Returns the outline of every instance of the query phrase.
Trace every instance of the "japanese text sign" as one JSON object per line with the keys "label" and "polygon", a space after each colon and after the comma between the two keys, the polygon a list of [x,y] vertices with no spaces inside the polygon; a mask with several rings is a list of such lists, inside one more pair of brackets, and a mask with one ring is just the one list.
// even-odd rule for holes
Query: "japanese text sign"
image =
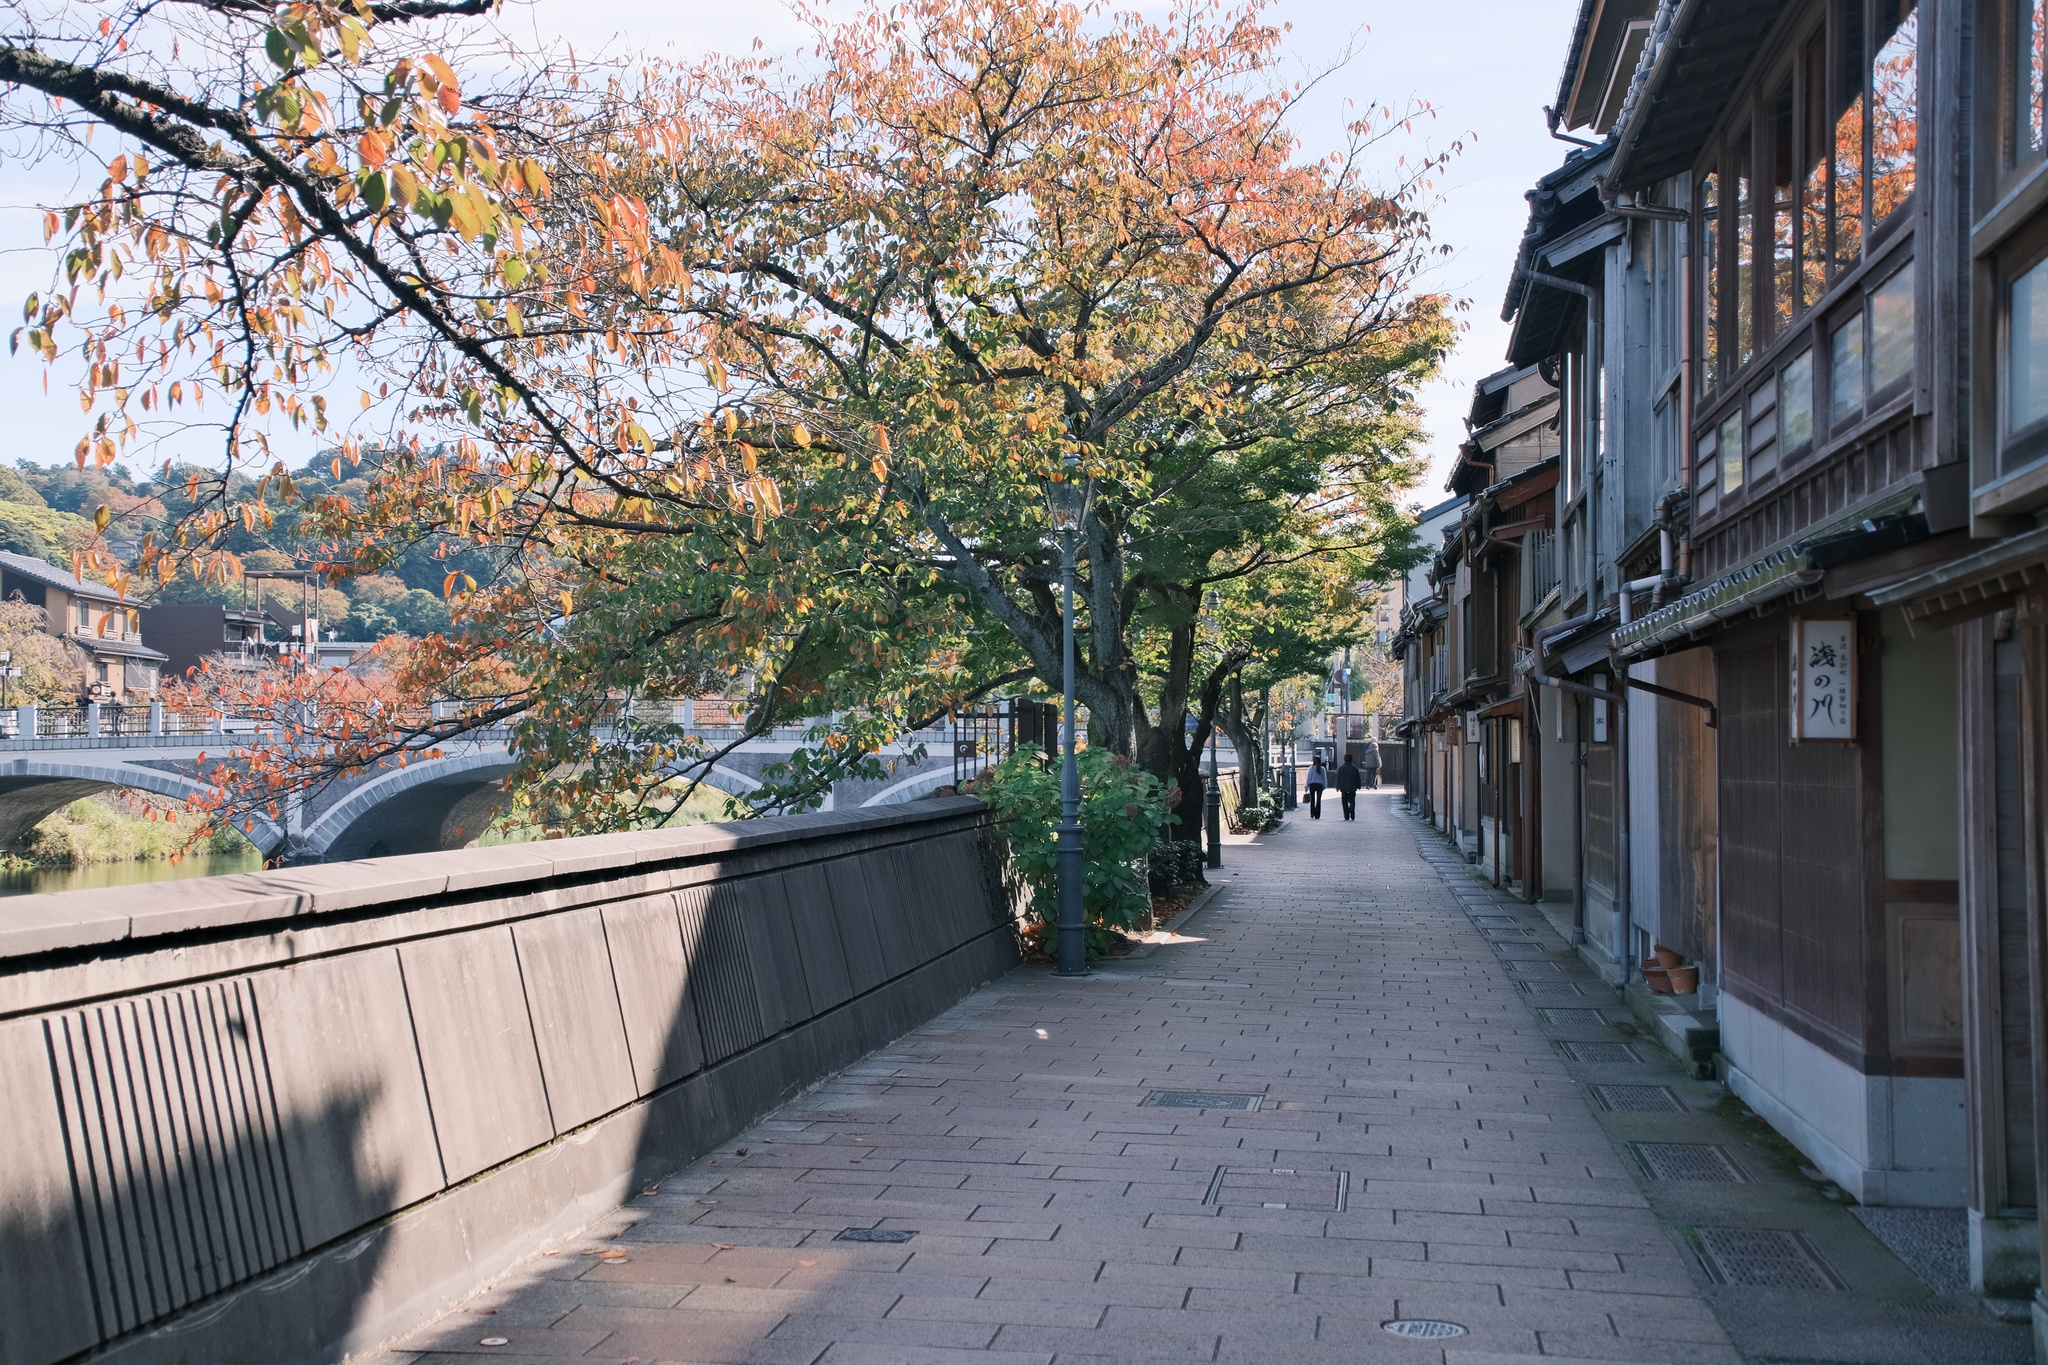
{"label": "japanese text sign", "polygon": [[1849,741],[1855,739],[1855,699],[1854,620],[1845,619],[1800,619],[1793,621],[1791,637],[1793,672],[1791,735],[1793,741]]}

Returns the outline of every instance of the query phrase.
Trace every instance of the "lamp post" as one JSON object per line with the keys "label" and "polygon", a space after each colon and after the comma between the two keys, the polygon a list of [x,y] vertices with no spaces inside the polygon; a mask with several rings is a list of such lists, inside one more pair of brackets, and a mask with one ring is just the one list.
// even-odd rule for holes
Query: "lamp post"
{"label": "lamp post", "polygon": [[1058,976],[1087,975],[1085,936],[1085,839],[1080,820],[1080,787],[1076,755],[1076,699],[1075,590],[1077,539],[1086,522],[1093,493],[1093,480],[1082,471],[1078,455],[1068,455],[1059,471],[1045,486],[1052,521],[1061,538],[1064,724],[1061,791],[1063,819],[1057,828],[1058,892]]}
{"label": "lamp post", "polygon": [[[1221,847],[1221,797],[1216,748],[1218,726],[1212,723],[1207,743],[1209,763],[1205,799],[1205,821],[1208,846],[1206,865],[1214,870],[1223,866]],[[1217,616],[1220,600],[1218,592],[1212,588],[1206,595],[1205,605],[1210,616],[1211,628],[1220,646],[1221,627]],[[1244,756],[1240,754],[1240,764],[1244,763]]]}

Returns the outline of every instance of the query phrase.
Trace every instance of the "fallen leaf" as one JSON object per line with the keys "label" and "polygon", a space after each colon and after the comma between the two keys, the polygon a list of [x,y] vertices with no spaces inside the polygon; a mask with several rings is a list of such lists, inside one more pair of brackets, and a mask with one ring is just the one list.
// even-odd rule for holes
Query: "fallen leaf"
{"label": "fallen leaf", "polygon": [[736,1155],[743,1157],[748,1154],[748,1148],[745,1147],[737,1148]]}
{"label": "fallen leaf", "polygon": [[773,1140],[772,1138],[765,1138],[761,1140],[768,1144],[772,1144]]}
{"label": "fallen leaf", "polygon": [[725,1277],[724,1283],[736,1283],[735,1279],[732,1277]]}
{"label": "fallen leaf", "polygon": [[720,1250],[727,1250],[734,1249],[734,1244],[719,1244],[713,1243],[714,1248]]}
{"label": "fallen leaf", "polygon": [[615,1249],[601,1253],[600,1259],[611,1260],[616,1260],[625,1258],[628,1253],[622,1249]]}
{"label": "fallen leaf", "polygon": [[557,1250],[553,1249],[546,1249],[541,1253],[545,1256],[555,1256],[559,1254]]}
{"label": "fallen leaf", "polygon": [[482,1308],[474,1310],[478,1315],[495,1315],[499,1310],[495,1308]]}
{"label": "fallen leaf", "polygon": [[809,1267],[813,1266],[817,1263],[812,1260],[803,1260],[798,1263],[803,1267]]}

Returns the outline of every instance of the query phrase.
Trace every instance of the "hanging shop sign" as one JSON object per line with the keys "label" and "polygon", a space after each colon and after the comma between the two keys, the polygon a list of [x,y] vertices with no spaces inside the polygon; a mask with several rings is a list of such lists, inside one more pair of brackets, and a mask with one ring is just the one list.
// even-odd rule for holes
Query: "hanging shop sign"
{"label": "hanging shop sign", "polygon": [[1854,621],[1850,619],[1796,619],[1792,622],[1791,641],[1793,671],[1791,734],[1792,742],[1855,740],[1855,694]]}

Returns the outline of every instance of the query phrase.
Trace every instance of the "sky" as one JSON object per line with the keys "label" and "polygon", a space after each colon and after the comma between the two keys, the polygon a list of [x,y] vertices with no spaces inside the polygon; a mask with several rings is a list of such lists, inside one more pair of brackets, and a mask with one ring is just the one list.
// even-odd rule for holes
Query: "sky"
{"label": "sky", "polygon": [[[1548,135],[1541,107],[1553,100],[1576,8],[1575,0],[1461,0],[1449,5],[1402,0],[1274,0],[1270,20],[1291,25],[1283,49],[1284,77],[1321,76],[1301,107],[1294,126],[1308,156],[1338,146],[1355,107],[1428,102],[1437,116],[1416,126],[1417,151],[1464,147],[1437,182],[1439,199],[1430,212],[1435,241],[1453,247],[1426,286],[1469,302],[1457,315],[1463,330],[1441,377],[1421,392],[1432,468],[1411,498],[1424,507],[1437,502],[1460,440],[1473,382],[1501,366],[1508,333],[1498,314],[1527,208],[1522,194],[1571,149]],[[804,35],[790,10],[772,0],[510,0],[498,21],[514,39],[567,40],[581,52],[669,49],[678,54],[745,50],[758,38],[770,51],[793,48]],[[0,408],[9,429],[0,459],[54,463],[68,458],[83,429],[77,403],[57,373],[46,396],[39,362],[0,351]],[[17,300],[49,282],[52,261],[42,247],[36,199],[58,199],[69,184],[57,167],[31,176],[10,174],[0,197],[0,301]]]}

